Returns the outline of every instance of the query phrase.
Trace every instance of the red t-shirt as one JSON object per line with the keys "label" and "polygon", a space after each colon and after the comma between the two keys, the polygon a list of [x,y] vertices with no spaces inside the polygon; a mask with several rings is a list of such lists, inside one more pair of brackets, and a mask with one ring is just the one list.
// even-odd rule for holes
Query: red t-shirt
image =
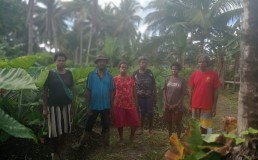
{"label": "red t-shirt", "polygon": [[190,88],[194,89],[193,90],[192,95],[192,99],[191,105],[192,103],[192,108],[197,108],[210,109],[212,106],[214,102],[214,91],[220,87],[221,85],[218,74],[216,72],[212,71],[210,71],[202,72],[198,70],[193,73],[190,78],[189,83]]}
{"label": "red t-shirt", "polygon": [[133,78],[128,76],[129,77],[125,77],[118,76],[114,77],[115,90],[116,92],[115,94],[114,107],[124,108],[127,109],[131,109],[136,107],[133,95],[133,90],[135,86],[135,82]]}

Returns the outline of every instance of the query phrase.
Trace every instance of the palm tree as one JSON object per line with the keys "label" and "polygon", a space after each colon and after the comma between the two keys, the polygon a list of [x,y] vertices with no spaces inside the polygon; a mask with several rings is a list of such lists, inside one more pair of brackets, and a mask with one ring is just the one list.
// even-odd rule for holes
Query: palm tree
{"label": "palm tree", "polygon": [[238,131],[239,133],[251,127],[257,129],[258,129],[258,108],[257,110],[258,105],[257,101],[258,93],[258,65],[257,66],[258,60],[258,44],[257,46],[258,38],[258,20],[257,15],[258,1],[250,0],[243,0],[243,5],[244,11],[242,27],[241,53],[240,66],[241,64],[240,71],[240,87],[238,109]]}
{"label": "palm tree", "polygon": [[33,53],[33,34],[34,20],[33,22],[34,18],[33,20],[34,8],[34,0],[29,0],[28,4],[27,15],[26,23],[28,28],[28,52],[26,53],[31,54]]}
{"label": "palm tree", "polygon": [[36,13],[36,22],[38,27],[42,42],[49,45],[52,48],[59,49],[58,39],[60,35],[64,35],[63,34],[67,28],[67,24],[65,22],[67,15],[62,5],[60,5],[59,1],[55,0],[39,0],[38,4],[39,3],[40,3],[44,6],[42,7],[37,7],[35,11]]}
{"label": "palm tree", "polygon": [[218,32],[220,33],[232,18],[239,16],[241,10],[239,0],[183,0],[153,0],[148,6],[148,8],[154,10],[148,14],[145,20],[149,25],[148,30],[162,34],[167,34],[176,33],[179,28],[183,28],[187,36],[191,36],[191,39],[196,42],[198,40],[200,48],[200,53],[204,53],[206,39],[210,37],[209,36]]}

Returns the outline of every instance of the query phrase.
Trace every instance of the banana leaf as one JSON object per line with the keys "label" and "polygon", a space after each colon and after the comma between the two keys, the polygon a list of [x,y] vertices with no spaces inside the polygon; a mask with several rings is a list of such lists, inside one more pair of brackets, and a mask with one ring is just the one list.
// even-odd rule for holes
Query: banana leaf
{"label": "banana leaf", "polygon": [[[7,114],[0,108],[0,130],[1,130],[15,137],[23,138],[34,139],[32,140],[36,141],[36,137],[31,129],[28,128],[23,125]],[[1,137],[2,137],[2,133],[0,136]]]}
{"label": "banana leaf", "polygon": [[6,69],[6,68],[4,69],[0,69],[0,88],[8,90],[14,90],[31,89],[37,89],[36,85],[35,84],[34,80],[24,69],[18,68]]}

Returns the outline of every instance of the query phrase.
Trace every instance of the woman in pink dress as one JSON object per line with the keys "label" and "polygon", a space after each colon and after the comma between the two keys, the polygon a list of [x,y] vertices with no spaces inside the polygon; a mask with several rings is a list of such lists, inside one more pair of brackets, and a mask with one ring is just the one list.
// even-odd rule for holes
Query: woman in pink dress
{"label": "woman in pink dress", "polygon": [[114,125],[118,130],[120,141],[119,139],[119,144],[120,146],[124,145],[123,134],[123,128],[127,126],[131,127],[130,142],[132,142],[134,138],[135,132],[137,128],[139,125],[139,120],[137,110],[137,98],[135,88],[135,83],[134,79],[130,76],[127,75],[128,65],[126,62],[120,62],[119,65],[119,70],[120,74],[119,75],[114,77],[115,91],[114,107],[113,111],[114,121]]}

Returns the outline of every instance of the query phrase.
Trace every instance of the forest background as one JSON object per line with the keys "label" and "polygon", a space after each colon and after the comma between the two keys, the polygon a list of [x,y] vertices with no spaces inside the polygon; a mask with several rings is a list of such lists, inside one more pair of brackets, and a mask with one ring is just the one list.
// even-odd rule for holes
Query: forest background
{"label": "forest background", "polygon": [[[144,8],[136,0],[123,0],[117,5],[109,3],[101,7],[97,0],[74,0],[70,2],[64,2],[56,0],[0,0],[0,66],[1,110],[1,141],[6,141],[10,136],[37,139],[37,135],[46,134],[41,131],[35,134],[24,126],[42,126],[42,117],[39,111],[42,104],[41,99],[41,89],[49,69],[54,68],[52,57],[55,52],[60,51],[65,52],[69,58],[67,66],[72,71],[75,78],[77,96],[76,100],[77,106],[77,112],[74,123],[83,123],[85,106],[83,98],[84,84],[87,75],[94,67],[94,60],[97,54],[102,52],[110,59],[109,68],[113,75],[119,74],[116,66],[121,59],[126,60],[131,64],[130,72],[137,68],[137,58],[142,55],[148,57],[157,82],[158,89],[160,94],[164,82],[164,78],[170,74],[169,65],[176,60],[183,65],[184,69],[181,74],[187,79],[196,66],[196,58],[198,54],[208,54],[212,60],[213,68],[218,71],[221,81],[230,81],[234,84],[239,81],[240,51],[240,36],[243,8],[239,0],[209,0],[205,1],[199,0],[153,0]],[[148,26],[145,33],[139,32],[139,23]],[[141,10],[148,10],[148,14],[143,18],[137,14]],[[237,84],[233,88],[238,89]],[[160,100],[159,106],[163,105]]]}

